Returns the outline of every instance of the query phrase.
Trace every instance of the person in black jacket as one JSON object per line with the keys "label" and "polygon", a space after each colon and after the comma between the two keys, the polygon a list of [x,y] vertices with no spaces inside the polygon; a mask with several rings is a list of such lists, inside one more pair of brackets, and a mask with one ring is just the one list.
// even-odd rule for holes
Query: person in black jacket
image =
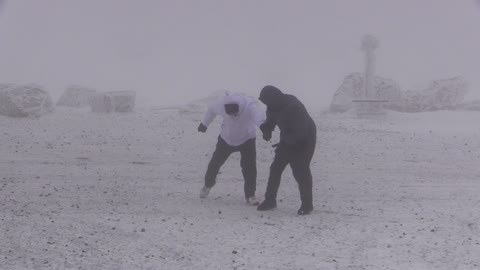
{"label": "person in black jacket", "polygon": [[313,211],[312,184],[312,175],[310,169],[310,165],[314,152],[316,144],[316,126],[313,120],[308,113],[305,107],[295,96],[282,93],[279,89],[270,85],[266,85],[261,91],[259,100],[263,102],[267,107],[266,115],[267,119],[260,127],[263,134],[263,139],[269,141],[276,126],[280,129],[280,142],[276,145],[275,156],[270,168],[270,173],[264,200],[256,209],[262,211],[268,210],[276,208],[276,199],[282,173],[289,163],[294,177],[298,184],[301,200],[301,206],[297,213],[300,215],[306,215]]}

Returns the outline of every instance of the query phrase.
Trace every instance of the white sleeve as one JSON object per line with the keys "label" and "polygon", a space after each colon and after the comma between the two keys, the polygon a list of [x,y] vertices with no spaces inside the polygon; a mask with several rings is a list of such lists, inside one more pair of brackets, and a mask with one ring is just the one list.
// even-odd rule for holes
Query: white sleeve
{"label": "white sleeve", "polygon": [[259,126],[263,123],[265,122],[266,118],[264,113],[260,112],[256,103],[255,102],[251,102],[248,107],[249,111],[254,122],[257,126]]}
{"label": "white sleeve", "polygon": [[207,127],[209,126],[209,125],[215,118],[218,114],[218,108],[219,102],[214,102],[208,106],[208,109],[201,123]]}

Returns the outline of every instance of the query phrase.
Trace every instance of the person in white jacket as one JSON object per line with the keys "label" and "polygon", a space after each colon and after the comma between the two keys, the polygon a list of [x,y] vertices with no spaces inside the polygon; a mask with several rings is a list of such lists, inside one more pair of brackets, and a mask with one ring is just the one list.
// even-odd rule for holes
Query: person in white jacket
{"label": "person in white jacket", "polygon": [[255,197],[257,172],[256,163],[256,128],[260,126],[265,120],[265,116],[257,110],[257,104],[253,98],[237,93],[227,93],[209,105],[203,120],[198,127],[198,132],[206,132],[209,125],[217,116],[222,116],[223,120],[219,137],[205,175],[205,183],[200,192],[200,197],[205,198],[215,184],[217,175],[221,167],[231,154],[235,152],[240,152],[241,156],[240,164],[244,180],[244,192],[247,203],[251,205],[258,205],[259,203]]}

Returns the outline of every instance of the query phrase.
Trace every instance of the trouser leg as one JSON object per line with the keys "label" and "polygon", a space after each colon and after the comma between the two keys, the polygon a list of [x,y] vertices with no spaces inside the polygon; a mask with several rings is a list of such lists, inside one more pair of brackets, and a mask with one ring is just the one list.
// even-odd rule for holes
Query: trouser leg
{"label": "trouser leg", "polygon": [[255,139],[251,139],[241,145],[240,149],[241,159],[240,163],[244,180],[244,193],[246,198],[251,198],[249,197],[255,196],[256,186],[257,171],[256,164],[256,144]]}
{"label": "trouser leg", "polygon": [[312,176],[309,165],[304,162],[295,161],[291,163],[291,167],[293,175],[298,184],[302,205],[302,207],[313,208],[312,183]]}
{"label": "trouser leg", "polygon": [[213,187],[216,182],[216,178],[221,167],[229,157],[231,153],[231,147],[219,136],[216,146],[216,148],[209,163],[205,176],[205,186],[209,187]]}
{"label": "trouser leg", "polygon": [[310,168],[310,164],[314,153],[315,147],[316,142],[314,137],[308,142],[304,151],[295,155],[290,164],[292,171],[294,177],[298,184],[301,199],[302,203],[302,208],[313,209],[313,201],[312,188],[313,190],[312,181],[312,176]]}
{"label": "trouser leg", "polygon": [[277,194],[281,179],[281,176],[284,170],[288,163],[288,156],[285,150],[280,145],[275,151],[275,156],[270,168],[270,173],[267,185],[265,196],[265,200],[272,201],[276,201]]}

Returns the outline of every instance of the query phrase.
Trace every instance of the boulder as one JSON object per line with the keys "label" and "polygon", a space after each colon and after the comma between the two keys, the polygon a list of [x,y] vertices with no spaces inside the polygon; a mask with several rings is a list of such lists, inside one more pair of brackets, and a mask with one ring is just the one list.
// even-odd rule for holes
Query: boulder
{"label": "boulder", "polygon": [[[355,107],[354,100],[366,99],[363,94],[364,75],[360,73],[352,73],[346,77],[339,88],[335,93],[332,101],[330,105],[330,112],[345,112]],[[374,92],[371,96],[375,96],[375,100],[386,100],[389,102],[381,105],[388,108],[397,108],[397,103],[401,103],[402,94],[398,85],[392,80],[374,76]]]}
{"label": "boulder", "polygon": [[104,93],[98,93],[92,97],[91,98],[89,102],[90,107],[92,112],[99,113],[106,113],[112,111],[111,105],[109,101],[106,97]]}
{"label": "boulder", "polygon": [[459,104],[455,107],[459,110],[474,111],[480,111],[480,100],[472,100],[474,101],[470,101]]}
{"label": "boulder", "polygon": [[92,112],[100,113],[119,112],[132,112],[135,106],[135,102],[136,94],[134,91],[110,91],[112,92],[99,93],[93,96],[90,100],[90,104]]}
{"label": "boulder", "polygon": [[13,117],[38,117],[54,111],[54,106],[51,98],[48,92],[42,89],[41,87],[33,85],[3,85],[0,89],[0,114],[3,115]]}
{"label": "boulder", "polygon": [[[371,100],[383,100],[388,101],[382,104],[383,109],[405,112],[416,112],[453,109],[457,107],[463,100],[467,92],[467,85],[463,78],[459,77],[433,81],[427,89],[421,90],[416,90],[402,91],[398,85],[392,80],[383,78],[376,76],[374,79],[374,89]],[[346,77],[339,88],[335,93],[330,106],[330,112],[345,112],[355,107],[354,101],[365,99],[363,96],[363,86],[364,76],[360,73],[353,73]]]}
{"label": "boulder", "polygon": [[452,79],[437,80],[433,81],[427,89],[416,91],[413,90],[405,91],[403,98],[402,111],[407,112],[420,112],[424,111],[447,110],[455,109],[464,99],[467,92],[467,83],[460,77],[450,78]]}
{"label": "boulder", "polygon": [[96,90],[84,87],[78,86],[69,86],[65,91],[57,102],[57,106],[66,106],[80,108],[89,106],[90,99],[96,94]]}

